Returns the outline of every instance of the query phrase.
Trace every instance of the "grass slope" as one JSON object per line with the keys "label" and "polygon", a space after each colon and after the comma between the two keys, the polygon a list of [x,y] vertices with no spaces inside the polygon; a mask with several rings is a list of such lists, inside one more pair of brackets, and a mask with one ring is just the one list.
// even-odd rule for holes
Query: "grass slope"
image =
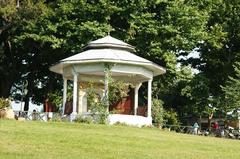
{"label": "grass slope", "polygon": [[91,125],[68,123],[60,123],[28,122],[24,122],[5,120],[0,120],[0,159],[21,158],[38,158],[42,159],[59,158],[68,158],[72,159],[77,158],[122,158],[131,158],[146,159],[151,158],[155,159],[159,158],[170,159],[221,159],[240,159],[240,142],[236,140],[223,139],[180,134],[170,132],[166,132],[156,129],[144,128],[140,128],[121,126]]}

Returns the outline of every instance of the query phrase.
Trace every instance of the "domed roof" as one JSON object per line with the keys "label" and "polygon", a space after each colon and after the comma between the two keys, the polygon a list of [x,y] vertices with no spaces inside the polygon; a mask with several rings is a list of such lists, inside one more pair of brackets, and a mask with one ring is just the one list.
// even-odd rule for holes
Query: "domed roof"
{"label": "domed roof", "polygon": [[90,49],[80,53],[64,59],[62,60],[61,61],[61,62],[74,61],[84,61],[105,60],[123,61],[141,62],[144,63],[152,63],[152,62],[136,55],[129,52],[125,50],[116,49],[112,48],[101,48],[103,49],[97,48],[99,49]]}
{"label": "domed roof", "polygon": [[112,37],[109,34],[108,36],[98,39],[89,43],[84,49],[85,50],[97,48],[112,48],[126,50],[131,52],[135,52],[135,48],[132,46],[122,41]]}
{"label": "domed roof", "polygon": [[165,73],[165,69],[158,65],[148,60],[138,56],[132,53],[131,52],[135,51],[134,47],[120,40],[114,38],[109,35],[105,37],[91,42],[84,48],[85,51],[61,60],[60,63],[57,64],[51,67],[50,70],[57,73],[62,74],[63,72],[64,67],[71,65],[81,64],[88,63],[98,63],[102,62],[111,63],[118,63],[132,65],[136,65],[147,68],[148,69],[153,72],[154,76],[159,75]]}

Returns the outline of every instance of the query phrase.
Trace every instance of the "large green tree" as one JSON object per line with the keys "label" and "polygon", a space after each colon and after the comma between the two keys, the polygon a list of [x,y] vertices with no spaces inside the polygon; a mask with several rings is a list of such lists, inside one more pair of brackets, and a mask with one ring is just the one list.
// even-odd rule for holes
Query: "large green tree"
{"label": "large green tree", "polygon": [[32,97],[33,102],[39,103],[44,101],[46,99],[49,92],[53,92],[57,89],[61,89],[62,84],[61,77],[49,71],[49,66],[57,62],[61,59],[80,52],[82,47],[92,38],[101,37],[107,33],[109,29],[108,24],[104,23],[107,19],[104,12],[102,17],[101,4],[97,5],[90,4],[84,1],[79,1],[63,2],[60,1],[56,2],[48,3],[48,10],[45,11],[44,14],[40,15],[35,23],[28,25],[21,36],[18,36],[16,40],[20,44],[25,46],[29,44],[31,45],[23,49],[24,52],[32,52],[26,55],[25,65],[25,75],[17,83],[23,83],[20,81],[28,81],[27,93],[25,99],[26,104],[24,110],[28,109],[29,98]]}
{"label": "large green tree", "polygon": [[22,67],[25,63],[25,56],[31,52],[27,52],[21,51],[25,48],[32,46],[32,44],[22,45],[18,43],[17,38],[23,34],[25,28],[28,27],[36,21],[37,21],[39,15],[40,15],[44,12],[46,8],[42,1],[26,0],[19,1],[14,0],[10,0],[6,1],[0,1],[0,97],[7,97],[10,95],[10,91],[14,83],[24,74],[23,67]]}
{"label": "large green tree", "polygon": [[[209,19],[207,23],[208,38],[201,42],[198,48],[200,55],[200,59],[190,59],[189,62],[196,66],[209,81],[210,94],[213,96],[215,107],[219,107],[220,110],[224,104],[225,100],[220,100],[222,97],[224,92],[222,90],[220,86],[225,86],[229,76],[235,76],[234,67],[233,68],[234,63],[240,61],[240,15],[239,11],[240,7],[240,0],[225,1],[221,0],[217,0],[212,2],[208,4],[209,15]],[[221,102],[222,104],[215,104]]]}
{"label": "large green tree", "polygon": [[222,87],[222,89],[224,93],[222,105],[222,110],[226,113],[234,110],[239,108],[240,104],[240,62],[237,62],[234,66],[236,75],[233,77],[229,77],[229,78],[226,83],[226,86]]}
{"label": "large green tree", "polygon": [[21,55],[17,53],[19,52],[18,51],[14,46],[11,39],[13,35],[14,26],[18,23],[17,20],[18,19],[17,6],[16,1],[12,0],[8,1],[0,1],[0,97],[9,97],[10,93],[10,90],[14,82],[20,75],[20,74],[17,69],[21,64],[21,60],[19,60],[19,59]]}
{"label": "large green tree", "polygon": [[[30,4],[26,3],[25,9],[21,9],[23,14],[20,21],[16,21],[16,25],[18,29],[11,40],[16,46],[16,51],[21,52],[16,57],[20,63],[15,65],[21,69],[17,78],[13,80],[16,84],[16,87],[26,81],[28,84],[27,88],[28,92],[25,99],[27,104],[30,97],[37,102],[41,102],[45,98],[44,94],[55,89],[61,89],[58,84],[61,82],[61,77],[49,72],[48,67],[63,58],[80,52],[82,47],[90,41],[104,36],[109,33],[113,36],[136,46],[138,55],[153,61],[158,64],[164,66],[167,70],[167,74],[157,78],[154,82],[156,98],[163,100],[166,107],[176,107],[181,104],[175,102],[174,96],[170,93],[175,91],[179,72],[177,70],[177,58],[181,55],[186,55],[194,49],[199,42],[206,41],[206,23],[209,19],[208,10],[202,7],[202,3],[189,0],[180,1],[176,0],[169,1],[161,0],[152,0],[148,1],[142,0],[135,1],[123,0],[112,1],[108,0],[93,1],[79,0],[57,0],[46,3],[32,1]],[[25,110],[29,109],[26,104]],[[20,11],[16,10],[17,14]]]}

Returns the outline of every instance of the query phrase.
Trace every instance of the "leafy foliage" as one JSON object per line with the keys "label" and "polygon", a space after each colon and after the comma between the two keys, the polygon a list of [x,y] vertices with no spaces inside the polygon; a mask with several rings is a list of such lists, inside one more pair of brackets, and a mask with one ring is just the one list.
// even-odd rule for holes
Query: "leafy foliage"
{"label": "leafy foliage", "polygon": [[[20,73],[20,80],[13,80],[20,85],[22,80],[28,80],[29,84],[27,98],[33,97],[34,101],[39,102],[43,101],[47,93],[60,85],[61,81],[59,77],[49,72],[48,67],[52,64],[65,57],[79,52],[84,45],[91,40],[105,36],[109,31],[115,37],[123,40],[137,47],[137,54],[155,62],[167,68],[169,73],[160,79],[160,83],[163,83],[161,87],[168,91],[168,85],[173,81],[175,74],[175,67],[178,54],[180,50],[187,52],[195,47],[195,44],[203,38],[204,26],[207,17],[206,13],[190,3],[185,3],[182,1],[151,1],[147,2],[143,1],[116,1],[112,2],[108,0],[96,1],[69,0],[65,1],[59,0],[45,3],[30,1],[26,9],[21,3],[20,7],[25,9],[26,13],[33,14],[33,19],[19,18],[25,20],[15,24],[21,29],[11,34],[16,35],[13,40],[18,47],[17,49],[23,53],[21,58],[18,60],[23,69]],[[42,88],[38,88],[39,83],[42,83]],[[58,81],[57,83],[52,81]]]}
{"label": "leafy foliage", "polygon": [[92,83],[90,83],[87,92],[87,105],[89,110],[94,118],[95,122],[102,124],[106,124],[107,123],[108,111],[108,106],[104,100],[104,97],[102,100],[100,97],[96,92],[95,88],[94,88]]}
{"label": "leafy foliage", "polygon": [[210,94],[209,93],[208,81],[205,77],[200,74],[198,74],[188,82],[182,90],[181,93],[182,97],[185,97],[188,101],[184,107],[185,110],[182,112],[185,112],[187,114],[191,114],[196,116],[200,116],[207,112],[208,112],[209,104],[210,104],[209,97]]}
{"label": "leafy foliage", "polygon": [[[175,109],[180,117],[187,116],[191,114],[198,116],[209,112],[208,104],[225,111],[238,105],[232,103],[238,97],[237,93],[230,95],[231,82],[237,75],[234,69],[233,64],[240,61],[239,32],[240,20],[239,15],[240,4],[238,0],[227,1],[217,0],[213,1],[205,0],[174,0],[170,1],[160,0],[117,1],[103,0],[99,1],[69,0],[58,0],[54,1],[42,0],[25,0],[19,1],[11,0],[0,1],[0,97],[8,98],[10,94],[15,98],[21,96],[22,85],[27,81],[28,85],[26,87],[27,93],[24,98],[26,111],[27,110],[30,97],[37,104],[41,103],[46,99],[48,94],[62,89],[62,81],[61,77],[49,71],[49,66],[64,58],[77,53],[90,41],[104,36],[110,33],[114,37],[121,39],[136,47],[136,54],[167,68],[167,75],[156,77],[153,83],[154,98],[162,100],[164,109]],[[114,87],[109,87],[110,91],[116,92],[109,96],[110,101],[117,101],[123,91],[118,92]],[[197,75],[192,75],[190,70],[182,65],[194,67],[201,72]],[[199,53],[199,58],[190,57],[186,56],[194,50]],[[182,64],[179,69],[178,63]],[[228,80],[230,75],[232,79]]]}
{"label": "leafy foliage", "polygon": [[0,98],[0,109],[6,108],[10,107],[11,103],[10,105],[10,100],[8,99]]}
{"label": "leafy foliage", "polygon": [[158,99],[153,98],[152,101],[152,114],[153,122],[157,124],[157,126],[161,127],[164,123],[164,114],[163,101],[162,101]]}
{"label": "leafy foliage", "polygon": [[59,108],[61,107],[63,102],[62,97],[62,93],[61,92],[57,90],[58,91],[48,93],[47,98],[48,96],[48,101],[55,105],[58,109]]}
{"label": "leafy foliage", "polygon": [[224,98],[225,102],[223,107],[222,105],[224,111],[226,112],[231,111],[235,109],[239,108],[240,104],[240,63],[238,62],[236,62],[234,69],[235,67],[236,76],[234,77],[229,77],[229,80],[227,82],[225,87],[222,87],[222,89],[224,93]]}
{"label": "leafy foliage", "polygon": [[90,116],[83,117],[85,116],[83,116],[79,116],[73,121],[79,123],[84,123],[89,124],[93,123],[93,118]]}
{"label": "leafy foliage", "polygon": [[170,125],[180,125],[178,117],[177,112],[172,109],[168,109],[170,110],[166,110],[164,114],[164,116],[165,124]]}
{"label": "leafy foliage", "polygon": [[109,94],[108,96],[110,105],[111,104],[116,104],[116,102],[117,102],[124,97],[126,97],[127,96],[129,91],[130,83],[127,83],[122,81],[118,81],[110,80],[109,87]]}
{"label": "leafy foliage", "polygon": [[230,99],[224,97],[225,91],[220,87],[228,87],[229,83],[229,76],[234,77],[236,76],[236,72],[234,72],[234,63],[239,62],[240,60],[240,49],[239,45],[240,33],[239,35],[240,14],[238,11],[240,7],[240,3],[238,0],[228,1],[217,0],[210,3],[204,7],[209,11],[209,19],[206,25],[207,29],[208,38],[207,38],[199,44],[197,51],[198,50],[200,58],[194,59],[193,58],[189,59],[189,63],[192,63],[192,65],[200,70],[207,80],[208,79],[209,92],[212,97],[214,101],[214,107],[216,107],[220,110],[224,111],[228,110]]}
{"label": "leafy foliage", "polygon": [[93,87],[93,83],[89,83],[89,86],[87,92],[87,101],[88,109],[92,112],[98,112],[99,107],[103,105],[100,105],[101,101],[101,97],[100,97],[98,93],[97,95],[95,88]]}
{"label": "leafy foliage", "polygon": [[[11,88],[13,87],[14,83],[17,83],[19,79],[27,73],[32,72],[30,74],[36,74],[36,72],[34,73],[33,70],[27,67],[29,63],[33,63],[36,68],[38,59],[35,58],[40,54],[36,54],[37,47],[35,42],[31,41],[24,43],[18,39],[30,29],[36,22],[47,9],[43,1],[38,1],[36,2],[32,0],[28,1],[23,1],[22,0],[20,4],[16,4],[16,0],[11,0],[7,1],[1,1],[0,4],[1,5],[0,10],[0,77],[1,75],[0,82],[0,96],[5,98],[9,97]],[[33,60],[37,60],[33,62]]]}

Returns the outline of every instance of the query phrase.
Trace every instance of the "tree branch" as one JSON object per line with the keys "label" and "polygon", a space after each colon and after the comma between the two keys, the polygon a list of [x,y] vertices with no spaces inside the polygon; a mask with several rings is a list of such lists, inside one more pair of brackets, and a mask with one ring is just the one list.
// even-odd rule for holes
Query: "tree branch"
{"label": "tree branch", "polygon": [[10,28],[11,26],[10,22],[9,24],[5,25],[1,27],[0,28],[0,34],[4,31]]}

